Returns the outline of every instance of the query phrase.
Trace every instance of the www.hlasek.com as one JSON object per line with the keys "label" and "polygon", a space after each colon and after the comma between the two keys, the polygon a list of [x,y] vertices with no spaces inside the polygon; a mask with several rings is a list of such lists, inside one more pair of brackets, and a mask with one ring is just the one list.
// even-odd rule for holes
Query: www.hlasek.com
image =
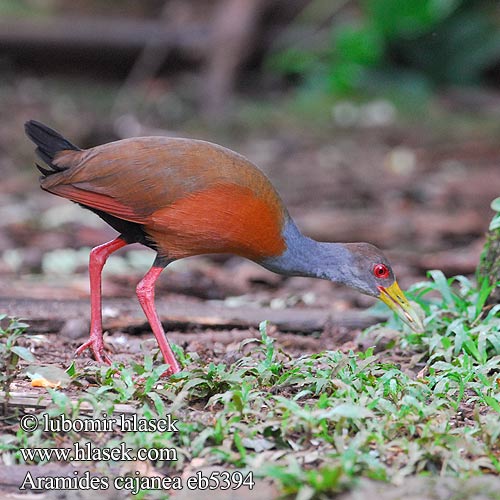
{"label": "www.hlasek.com", "polygon": [[[100,490],[112,487],[118,490],[126,490],[135,495],[144,490],[180,490],[185,487],[191,490],[237,489],[243,486],[253,490],[254,483],[253,472],[229,471],[212,471],[208,476],[199,471],[187,478],[162,476],[141,476],[137,470],[133,475],[111,477],[92,475],[88,470],[82,474],[78,471],[74,471],[72,476],[33,476],[29,471],[18,489],[23,490]],[[86,418],[70,419],[63,415],[51,417],[45,412],[38,416],[30,414],[21,417],[20,426],[26,433],[40,429],[45,432],[110,432],[114,431],[129,432],[149,432],[176,433],[178,420],[174,419],[168,414],[165,418],[155,419],[140,418],[136,415],[129,416],[109,417],[105,414],[99,419]],[[89,441],[84,443],[76,442],[69,448],[20,448],[20,454],[25,462],[40,462],[61,461],[65,462],[131,461],[165,461],[170,462],[178,460],[177,448],[139,448],[134,450],[123,442],[115,447],[99,447]]]}

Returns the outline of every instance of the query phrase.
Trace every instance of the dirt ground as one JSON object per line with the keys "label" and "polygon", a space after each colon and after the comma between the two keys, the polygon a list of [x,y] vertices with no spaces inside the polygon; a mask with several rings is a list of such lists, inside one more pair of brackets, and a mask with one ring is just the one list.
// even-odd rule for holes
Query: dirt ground
{"label": "dirt ground", "polygon": [[[335,128],[317,135],[290,127],[272,134],[253,132],[246,138],[221,140],[208,133],[199,138],[214,140],[241,152],[262,168],[272,180],[304,234],[326,241],[368,241],[381,247],[391,259],[402,289],[424,278],[426,270],[438,268],[448,275],[474,273],[492,212],[488,205],[500,192],[500,147],[492,134],[438,132],[413,124],[370,128]],[[23,344],[31,347],[39,364],[57,364],[66,369],[73,359],[73,353],[88,335],[89,315],[87,264],[89,248],[113,238],[116,233],[88,211],[39,190],[32,146],[22,135],[22,121],[40,116],[40,105],[24,104],[12,122],[0,134],[0,311],[23,319],[31,325]],[[329,349],[354,350],[372,345],[373,339],[360,336],[362,330],[378,319],[366,310],[375,300],[325,281],[277,276],[247,261],[229,255],[187,259],[171,265],[160,278],[156,294],[159,313],[171,340],[208,361],[231,363],[240,356],[239,343],[248,336],[258,336],[258,322],[267,319],[274,325],[272,332],[279,346],[292,356]],[[142,360],[142,351],[157,346],[134,296],[135,286],[154,259],[152,251],[135,246],[120,251],[110,259],[105,273],[103,314],[106,345],[113,358],[126,362]],[[69,139],[85,147],[99,142],[98,138],[90,139],[93,119],[88,125],[68,131]],[[399,351],[387,355],[414,375],[422,368]],[[14,381],[11,391],[36,394],[44,393],[24,378]],[[88,354],[76,359],[77,366],[93,363]]]}

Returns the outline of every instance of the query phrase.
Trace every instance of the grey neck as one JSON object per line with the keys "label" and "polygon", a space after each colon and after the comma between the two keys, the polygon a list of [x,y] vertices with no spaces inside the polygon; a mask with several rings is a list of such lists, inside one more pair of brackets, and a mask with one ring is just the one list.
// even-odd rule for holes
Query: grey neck
{"label": "grey neck", "polygon": [[297,227],[292,219],[288,217],[283,233],[287,248],[283,254],[277,257],[268,258],[258,263],[264,267],[274,272],[289,276],[299,276],[319,278],[341,283],[345,282],[345,277],[341,269],[348,269],[349,259],[349,253],[342,243],[323,243],[304,236]]}

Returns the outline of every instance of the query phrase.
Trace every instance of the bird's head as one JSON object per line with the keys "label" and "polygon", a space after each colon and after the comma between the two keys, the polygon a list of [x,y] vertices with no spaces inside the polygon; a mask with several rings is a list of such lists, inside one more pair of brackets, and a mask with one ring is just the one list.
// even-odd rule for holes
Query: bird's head
{"label": "bird's head", "polygon": [[359,291],[364,294],[377,297],[397,313],[399,317],[415,331],[423,331],[422,321],[414,308],[407,299],[397,283],[393,270],[388,260],[379,249],[369,243],[342,243],[322,242],[303,236],[290,218],[285,227],[284,234],[287,246],[286,250],[282,255],[257,261],[269,270],[285,275],[315,277],[346,285]]}
{"label": "bird's head", "polygon": [[365,294],[378,298],[397,313],[399,317],[415,331],[423,331],[422,321],[414,308],[408,301],[398,284],[391,266],[388,260],[378,248],[368,243],[350,243],[343,246],[348,250],[350,263],[342,279],[343,283]]}

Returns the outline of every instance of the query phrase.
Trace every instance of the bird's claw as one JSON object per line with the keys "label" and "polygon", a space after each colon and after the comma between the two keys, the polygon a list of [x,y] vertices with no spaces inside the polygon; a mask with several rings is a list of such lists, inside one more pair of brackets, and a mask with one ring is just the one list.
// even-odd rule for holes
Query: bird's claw
{"label": "bird's claw", "polygon": [[81,345],[75,352],[75,356],[80,356],[85,350],[89,349],[91,350],[96,361],[103,364],[111,365],[111,359],[105,350],[103,342],[102,337],[103,336],[99,337],[91,335],[88,341]]}
{"label": "bird's claw", "polygon": [[162,373],[161,378],[168,378],[172,375],[179,372],[179,370],[177,370],[177,371],[171,368],[169,368],[164,372]]}

